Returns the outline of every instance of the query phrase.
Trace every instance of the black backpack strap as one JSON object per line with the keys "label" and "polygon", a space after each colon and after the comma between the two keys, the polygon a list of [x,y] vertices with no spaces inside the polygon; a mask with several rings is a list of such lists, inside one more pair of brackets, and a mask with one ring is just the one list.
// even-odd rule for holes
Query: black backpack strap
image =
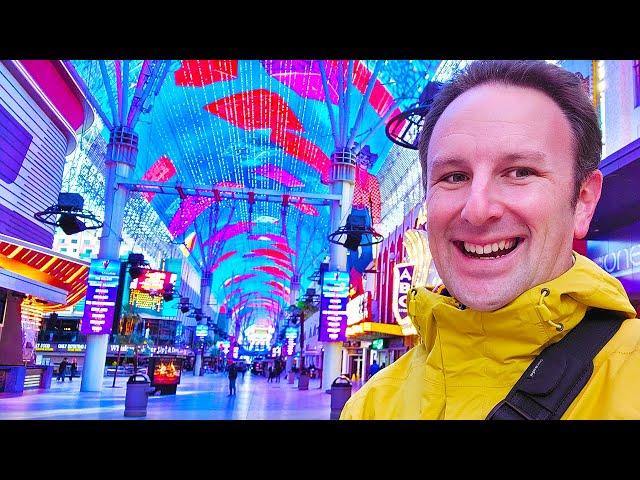
{"label": "black backpack strap", "polygon": [[622,322],[615,312],[597,309],[591,309],[572,331],[558,342],[545,348],[530,365],[506,397],[494,407],[487,417],[488,420],[550,420],[559,419],[589,380],[593,371],[593,359],[596,355],[613,336],[620,326]]}

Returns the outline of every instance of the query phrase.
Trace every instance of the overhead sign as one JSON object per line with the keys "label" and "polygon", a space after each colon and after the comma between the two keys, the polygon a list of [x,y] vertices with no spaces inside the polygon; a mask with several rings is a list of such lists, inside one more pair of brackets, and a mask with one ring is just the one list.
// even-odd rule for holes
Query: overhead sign
{"label": "overhead sign", "polygon": [[208,327],[205,323],[201,325],[197,325],[196,328],[195,332],[195,336],[200,337],[206,337],[208,334]]}
{"label": "overhead sign", "polygon": [[149,293],[155,293],[163,291],[168,284],[175,286],[177,278],[177,274],[168,271],[148,270],[144,270],[140,276],[132,280],[130,288],[133,290],[137,290]]}
{"label": "overhead sign", "polygon": [[346,340],[347,312],[347,307],[349,291],[349,274],[346,272],[328,271],[323,274],[321,294],[321,306],[319,336],[319,341],[326,342],[340,342]]}
{"label": "overhead sign", "polygon": [[120,270],[120,261],[116,260],[95,259],[91,261],[88,278],[88,287],[86,296],[85,307],[81,325],[81,333],[86,334],[108,334],[111,332],[115,310]]}
{"label": "overhead sign", "polygon": [[412,286],[412,282],[414,270],[414,265],[409,263],[399,263],[394,266],[393,277],[393,285],[392,308],[395,320],[402,329],[403,335],[416,335],[417,333],[408,315],[407,302],[407,296]]}

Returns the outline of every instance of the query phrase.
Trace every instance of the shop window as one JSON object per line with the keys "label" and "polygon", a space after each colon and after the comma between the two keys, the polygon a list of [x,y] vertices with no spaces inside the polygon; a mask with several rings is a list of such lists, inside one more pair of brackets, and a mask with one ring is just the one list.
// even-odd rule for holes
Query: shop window
{"label": "shop window", "polygon": [[59,243],[63,244],[65,243],[65,239],[63,238],[62,237],[59,241]]}
{"label": "shop window", "polygon": [[640,60],[634,60],[633,66],[634,74],[634,86],[635,102],[634,107],[640,107]]}
{"label": "shop window", "polygon": [[78,243],[78,239],[72,239],[71,242],[72,244],[76,244]]}
{"label": "shop window", "polygon": [[90,245],[90,241],[91,240],[88,239],[84,240],[84,245]]}
{"label": "shop window", "polygon": [[60,249],[62,253],[63,252],[67,252],[67,248],[65,247],[64,247]]}
{"label": "shop window", "polygon": [[78,250],[74,248],[73,251],[73,253],[76,253],[77,251]]}

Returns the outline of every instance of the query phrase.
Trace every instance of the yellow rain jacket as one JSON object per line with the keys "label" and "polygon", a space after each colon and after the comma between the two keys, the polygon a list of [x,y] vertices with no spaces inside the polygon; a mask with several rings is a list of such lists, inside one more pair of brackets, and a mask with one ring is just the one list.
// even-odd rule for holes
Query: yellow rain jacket
{"label": "yellow rain jacket", "polygon": [[[574,252],[576,261],[569,270],[557,278],[528,290],[503,308],[490,312],[481,312],[461,307],[454,298],[436,294],[424,288],[417,289],[409,295],[409,314],[421,338],[421,342],[395,362],[372,377],[349,399],[342,412],[340,419],[484,419],[496,404],[505,397],[533,360],[545,347],[558,341],[580,322],[588,308],[595,307],[615,311],[626,319],[613,337],[594,358],[594,371],[589,381],[564,414],[562,419],[640,419],[640,321],[621,284],[590,260]],[[550,289],[548,297],[540,292],[544,288]],[[562,323],[565,328],[559,332],[555,325]]]}

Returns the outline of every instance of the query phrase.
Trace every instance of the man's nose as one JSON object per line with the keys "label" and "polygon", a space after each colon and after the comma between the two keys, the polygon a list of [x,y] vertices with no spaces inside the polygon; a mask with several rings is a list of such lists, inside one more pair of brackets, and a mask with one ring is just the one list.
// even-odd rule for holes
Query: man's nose
{"label": "man's nose", "polygon": [[466,221],[475,226],[480,226],[492,220],[499,219],[502,215],[504,211],[504,205],[496,188],[491,186],[489,182],[474,179],[472,183],[464,206],[461,212],[461,218]]}

